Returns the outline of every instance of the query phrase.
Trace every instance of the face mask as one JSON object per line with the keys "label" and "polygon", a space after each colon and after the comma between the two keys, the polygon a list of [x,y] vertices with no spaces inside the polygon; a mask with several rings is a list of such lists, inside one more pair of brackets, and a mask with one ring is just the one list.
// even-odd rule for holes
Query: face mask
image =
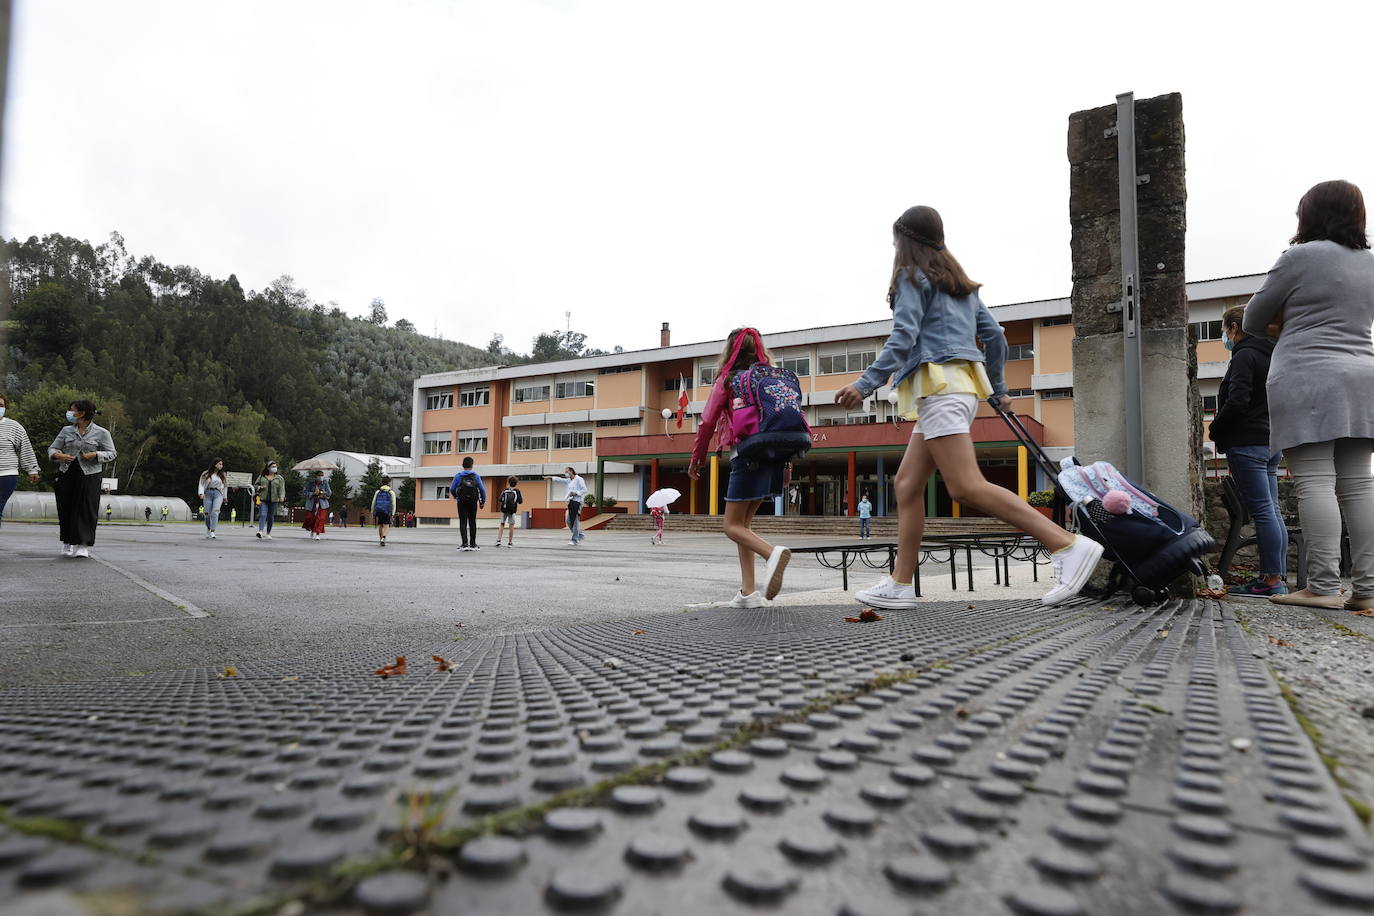
{"label": "face mask", "polygon": [[277,469],[277,466],[273,465],[268,468],[269,473],[276,473]]}
{"label": "face mask", "polygon": [[0,418],[3,418],[5,414],[6,409],[4,406],[0,406]]}
{"label": "face mask", "polygon": [[74,411],[68,410],[65,414],[65,418],[68,423],[74,423],[76,420],[76,415]]}
{"label": "face mask", "polygon": [[1223,338],[1223,344],[1224,348],[1228,351],[1233,351],[1234,347],[1234,340],[1228,336]]}

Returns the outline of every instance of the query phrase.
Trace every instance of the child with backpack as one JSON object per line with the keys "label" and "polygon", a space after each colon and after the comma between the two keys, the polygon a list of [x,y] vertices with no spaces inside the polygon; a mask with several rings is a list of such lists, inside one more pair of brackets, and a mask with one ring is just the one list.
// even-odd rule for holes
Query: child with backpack
{"label": "child with backpack", "polygon": [[390,487],[391,477],[383,476],[380,488],[374,494],[371,504],[371,511],[374,517],[379,537],[379,546],[385,547],[392,515],[395,511],[396,505],[395,495]]}
{"label": "child with backpack", "polygon": [[862,603],[892,611],[917,607],[913,584],[924,526],[923,500],[927,481],[938,468],[954,501],[974,506],[1031,535],[1049,548],[1056,585],[1041,600],[1050,606],[1074,597],[1087,582],[1104,548],[1086,536],[1072,534],[1050,521],[1009,490],[988,482],[979,470],[969,430],[980,400],[994,396],[1004,409],[1010,406],[1003,375],[1008,350],[1003,331],[979,297],[978,287],[946,247],[942,219],[935,209],[919,205],[904,212],[893,225],[895,255],[888,296],[893,313],[893,330],[880,355],[858,381],[836,392],[836,402],[855,410],[892,376],[902,417],[916,421],[895,481],[898,510],[899,547],[893,575],[854,596]]}
{"label": "child with backpack", "polygon": [[508,527],[507,536],[507,548],[513,547],[513,537],[516,524],[515,516],[519,506],[523,504],[523,496],[518,487],[518,478],[510,475],[507,479],[507,486],[498,497],[498,503],[501,514],[495,546],[500,547],[502,531]]}
{"label": "child with backpack", "polygon": [[456,503],[462,544],[457,549],[463,551],[475,551],[481,548],[477,545],[476,530],[476,515],[479,508],[485,508],[486,492],[481,477],[472,470],[474,463],[471,456],[463,458],[462,468],[451,481],[450,491]]}
{"label": "child with backpack", "polygon": [[[698,427],[688,471],[692,480],[699,479],[700,470],[714,439],[717,448],[732,448],[724,525],[725,535],[737,544],[741,576],[740,590],[728,605],[737,608],[758,608],[778,594],[791,553],[787,547],[770,545],[751,530],[752,520],[763,501],[783,493],[787,463],[809,450],[812,436],[803,416],[800,387],[793,372],[771,366],[758,330],[746,327],[733,330],[727,339],[714,384]],[[766,558],[762,592],[756,586],[754,556]]]}

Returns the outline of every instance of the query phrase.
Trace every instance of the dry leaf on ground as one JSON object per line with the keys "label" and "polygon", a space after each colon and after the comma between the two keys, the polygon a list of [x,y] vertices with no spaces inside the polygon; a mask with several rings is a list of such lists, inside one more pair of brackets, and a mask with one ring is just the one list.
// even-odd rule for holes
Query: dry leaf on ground
{"label": "dry leaf on ground", "polygon": [[229,666],[224,668],[222,672],[217,677],[223,678],[236,677],[240,676],[235,666]]}
{"label": "dry leaf on ground", "polygon": [[1275,645],[1283,647],[1293,647],[1292,643],[1278,638],[1270,634],[1268,637],[1269,642]]}
{"label": "dry leaf on ground", "polygon": [[883,620],[883,617],[871,609],[866,608],[856,617],[845,617],[845,622],[874,622]]}
{"label": "dry leaf on ground", "polygon": [[457,669],[457,663],[434,654],[431,659],[436,662],[437,666],[436,670],[440,672],[447,672]]}
{"label": "dry leaf on ground", "polygon": [[385,665],[374,671],[374,675],[376,675],[386,678],[394,676],[401,676],[407,673],[407,656],[397,656],[395,664]]}
{"label": "dry leaf on ground", "polygon": [[646,635],[646,630],[642,629],[637,629],[633,631],[632,635],[637,636]]}
{"label": "dry leaf on ground", "polygon": [[1353,614],[1360,616],[1374,618],[1374,609],[1360,609],[1352,611]]}

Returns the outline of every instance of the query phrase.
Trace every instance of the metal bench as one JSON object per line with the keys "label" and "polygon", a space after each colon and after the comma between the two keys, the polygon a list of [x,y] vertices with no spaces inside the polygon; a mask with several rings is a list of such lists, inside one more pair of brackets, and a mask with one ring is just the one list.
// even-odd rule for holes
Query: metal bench
{"label": "metal bench", "polygon": [[[951,587],[958,589],[958,558],[963,554],[968,592],[974,591],[973,572],[973,556],[975,552],[993,559],[995,584],[1010,587],[1010,564],[1012,560],[1031,562],[1033,581],[1038,581],[1038,565],[1049,562],[1048,551],[1036,540],[1018,532],[973,534],[933,535],[922,540],[917,568],[913,584],[917,597],[921,595],[920,567],[928,562],[949,563]],[[849,571],[857,562],[868,568],[893,573],[898,545],[895,541],[872,542],[862,541],[790,549],[793,555],[813,555],[822,566],[842,571],[842,588],[849,589]]]}
{"label": "metal bench", "polygon": [[[1228,476],[1222,479],[1222,502],[1231,520],[1217,566],[1217,573],[1225,579],[1228,574],[1236,553],[1240,550],[1257,544],[1258,538],[1254,535],[1245,538],[1243,528],[1252,522],[1252,517],[1232,476]],[[1306,585],[1307,548],[1301,527],[1293,524],[1291,519],[1285,518],[1289,539],[1297,551],[1296,587],[1302,590]],[[1348,538],[1342,537],[1342,573],[1347,572],[1349,564]]]}

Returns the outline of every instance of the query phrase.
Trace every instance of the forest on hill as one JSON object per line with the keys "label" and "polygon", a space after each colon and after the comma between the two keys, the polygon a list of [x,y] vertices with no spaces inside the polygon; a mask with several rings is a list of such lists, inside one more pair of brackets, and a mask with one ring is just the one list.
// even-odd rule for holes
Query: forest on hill
{"label": "forest on hill", "polygon": [[407,454],[413,380],[424,373],[589,355],[583,334],[552,332],[538,335],[529,356],[511,351],[498,335],[485,348],[423,336],[405,319],[388,326],[384,301],[374,298],[368,318],[350,317],[339,308],[315,302],[287,275],[258,291],[245,291],[234,274],[216,280],[191,266],[169,266],[150,256],[131,256],[117,232],[100,245],[58,234],[1,241],[10,308],[0,332],[0,380],[9,399],[8,415],[25,425],[44,465],[44,479],[35,488],[51,489],[51,467],[45,449],[60,429],[67,404],[78,396],[92,399],[100,409],[99,423],[111,431],[120,455],[106,474],[120,479],[120,492],[194,497],[196,478],[212,457],[223,457],[228,470],[257,472],[270,456],[287,468],[297,460],[332,448],[383,454]]}

